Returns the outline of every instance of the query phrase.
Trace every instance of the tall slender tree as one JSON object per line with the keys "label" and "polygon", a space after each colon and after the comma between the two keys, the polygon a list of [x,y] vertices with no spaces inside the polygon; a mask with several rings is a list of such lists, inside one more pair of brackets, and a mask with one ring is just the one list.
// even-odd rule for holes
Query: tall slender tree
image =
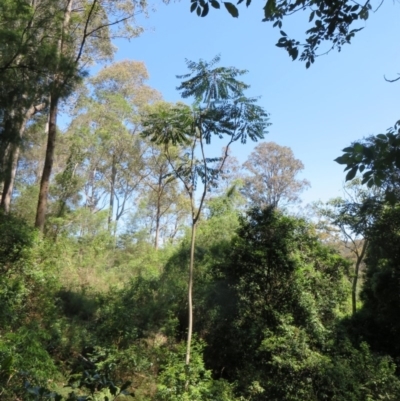
{"label": "tall slender tree", "polygon": [[[264,137],[268,123],[268,115],[261,106],[256,105],[255,99],[246,97],[244,91],[250,87],[236,78],[246,73],[246,71],[231,67],[217,67],[220,57],[216,57],[209,63],[202,60],[198,62],[187,61],[189,73],[178,77],[184,80],[178,88],[183,98],[193,97],[195,101],[193,108],[182,104],[170,105],[154,114],[149,114],[145,126],[144,137],[150,137],[152,141],[160,145],[164,146],[165,154],[173,170],[174,174],[181,182],[190,201],[191,209],[191,238],[188,292],[188,321],[187,348],[185,361],[188,368],[190,364],[192,333],[193,329],[193,279],[196,230],[202,211],[206,195],[221,173],[231,144],[239,140],[244,144],[248,138],[255,141]],[[225,140],[225,152],[222,157],[209,157],[206,153],[206,146],[211,143],[213,135]],[[171,146],[182,145],[186,152],[178,159],[172,159],[170,152]],[[218,168],[215,168],[215,162],[218,162]]]}

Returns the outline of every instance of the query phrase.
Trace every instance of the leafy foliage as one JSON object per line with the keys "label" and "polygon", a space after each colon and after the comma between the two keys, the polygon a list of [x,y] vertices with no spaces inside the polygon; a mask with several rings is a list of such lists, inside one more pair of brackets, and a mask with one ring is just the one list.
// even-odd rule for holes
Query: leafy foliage
{"label": "leafy foliage", "polygon": [[[372,6],[371,1],[366,1],[360,4],[349,1],[337,1],[315,0],[311,1],[299,0],[267,0],[263,8],[264,16],[263,21],[273,22],[273,26],[279,29],[281,36],[276,45],[285,49],[293,60],[299,59],[306,62],[306,69],[310,66],[320,54],[320,47],[325,42],[331,43],[323,53],[336,49],[340,51],[343,45],[350,43],[355,34],[362,29],[356,22],[368,19]],[[292,14],[308,10],[308,22],[311,26],[305,32],[305,42],[291,38],[282,30],[284,19]],[[191,12],[196,11],[197,15],[203,17],[207,16],[210,6],[218,10],[221,6],[220,1],[216,0],[205,1],[201,0],[191,0]],[[239,14],[238,8],[232,2],[222,2],[231,16],[237,18]],[[245,0],[248,8],[251,4],[251,0]],[[244,0],[238,0],[237,5],[241,4]]]}
{"label": "leafy foliage", "polygon": [[364,303],[356,322],[358,330],[362,330],[362,336],[367,339],[373,349],[390,355],[397,359],[400,355],[400,349],[394,340],[398,335],[400,328],[396,317],[399,312],[397,299],[399,289],[400,265],[398,252],[400,239],[398,230],[399,218],[399,206],[386,207],[377,218],[373,225],[368,229],[367,234],[370,242],[365,262],[366,266],[365,284],[361,294]]}
{"label": "leafy foliage", "polygon": [[392,203],[399,197],[398,192],[400,161],[400,124],[398,121],[393,128],[390,128],[386,134],[380,134],[374,137],[372,136],[361,142],[357,142],[348,147],[343,150],[344,154],[334,160],[338,163],[345,165],[345,171],[349,171],[346,176],[346,181],[352,180],[358,172],[362,174],[362,184],[366,184],[370,188],[374,186],[383,188],[386,192],[387,199]]}

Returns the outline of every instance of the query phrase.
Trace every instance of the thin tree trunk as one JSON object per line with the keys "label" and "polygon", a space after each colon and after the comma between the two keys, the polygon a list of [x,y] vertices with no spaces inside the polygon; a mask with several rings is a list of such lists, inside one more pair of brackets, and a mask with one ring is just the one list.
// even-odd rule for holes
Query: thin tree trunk
{"label": "thin tree trunk", "polygon": [[4,187],[6,179],[7,173],[7,161],[9,160],[9,156],[11,145],[12,144],[8,143],[4,140],[2,140],[0,145],[1,149],[0,150],[0,203],[2,203]]}
{"label": "thin tree trunk", "polygon": [[[35,225],[42,233],[44,229],[45,219],[47,208],[47,204],[51,173],[54,159],[54,154],[56,141],[57,121],[58,107],[60,96],[59,88],[66,85],[61,79],[59,68],[59,65],[55,71],[54,76],[53,89],[50,94],[49,120],[48,133],[48,138],[44,166],[40,186],[38,203],[36,216]],[[64,41],[68,25],[69,25],[72,9],[72,4],[73,0],[68,0],[64,15],[61,36],[58,42],[58,57],[64,53]]]}
{"label": "thin tree trunk", "polygon": [[365,255],[366,249],[368,245],[368,241],[364,239],[364,241],[361,252],[357,257],[352,285],[352,314],[355,315],[357,310],[357,289],[359,274],[360,267]]}
{"label": "thin tree trunk", "polygon": [[112,165],[111,178],[110,199],[109,206],[108,227],[109,232],[111,233],[111,227],[113,219],[114,208],[115,188],[115,184],[117,172],[115,158],[115,154],[113,157]]}
{"label": "thin tree trunk", "polygon": [[197,222],[193,222],[192,225],[191,241],[190,260],[189,272],[188,289],[188,320],[189,318],[188,326],[187,343],[186,358],[186,362],[187,367],[190,363],[191,349],[192,334],[193,328],[193,300],[192,296],[193,284],[194,259],[195,245],[196,230]]}
{"label": "thin tree trunk", "polygon": [[155,236],[154,246],[155,250],[158,250],[159,237],[160,229],[160,219],[157,215],[156,221]]}
{"label": "thin tree trunk", "polygon": [[52,95],[50,101],[49,119],[48,134],[48,138],[44,166],[40,186],[38,203],[36,216],[35,225],[42,233],[44,229],[46,210],[47,212],[47,200],[49,189],[51,173],[53,164],[56,140],[58,105],[59,99],[57,95]]}
{"label": "thin tree trunk", "polygon": [[7,215],[9,213],[11,201],[15,179],[17,168],[20,151],[20,144],[14,143],[11,147],[10,151],[9,160],[9,165],[6,171],[6,175],[3,186],[2,191],[1,203],[0,206],[4,211]]}
{"label": "thin tree trunk", "polygon": [[161,210],[161,206],[162,186],[162,174],[160,171],[158,183],[157,204],[156,221],[155,238],[155,242],[154,246],[156,251],[158,248],[159,238],[160,228]]}

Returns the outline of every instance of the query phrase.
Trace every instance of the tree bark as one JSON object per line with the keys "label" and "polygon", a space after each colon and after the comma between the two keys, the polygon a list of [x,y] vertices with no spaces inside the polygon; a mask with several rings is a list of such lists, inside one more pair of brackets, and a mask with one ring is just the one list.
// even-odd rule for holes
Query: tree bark
{"label": "tree bark", "polygon": [[159,236],[160,230],[161,210],[161,198],[163,189],[162,186],[162,171],[160,171],[158,182],[157,203],[156,219],[155,240],[155,245],[154,243],[155,250],[158,250]]}
{"label": "tree bark", "polygon": [[12,143],[15,139],[16,134],[15,129],[16,119],[15,110],[11,109],[10,111],[4,113],[3,126],[3,130],[2,134],[0,138],[0,184],[1,190],[0,194],[2,194],[4,186],[5,179],[7,175],[8,162]]}
{"label": "tree bark", "polygon": [[115,188],[115,184],[117,172],[116,164],[115,155],[113,155],[112,164],[110,191],[109,213],[108,220],[108,229],[111,234],[111,227],[113,219],[114,208]]}
{"label": "tree bark", "polygon": [[20,150],[20,143],[13,143],[11,146],[9,155],[8,156],[8,165],[5,174],[3,186],[0,206],[7,215],[10,211],[10,207],[15,178],[16,174],[19,156]]}
{"label": "tree bark", "polygon": [[191,350],[191,346],[193,326],[193,299],[192,295],[193,285],[194,258],[195,244],[196,230],[197,222],[193,222],[192,225],[191,241],[190,260],[189,272],[188,289],[188,326],[187,343],[186,358],[185,362],[188,367],[190,363]]}
{"label": "tree bark", "polygon": [[[35,225],[42,233],[44,229],[45,219],[47,208],[47,201],[49,189],[51,173],[53,164],[56,139],[57,123],[58,106],[60,98],[60,88],[65,86],[65,82],[63,82],[60,74],[59,65],[58,65],[54,73],[54,77],[53,88],[50,94],[49,123],[48,132],[48,137],[45,160],[40,186],[38,203],[36,216]],[[68,0],[65,11],[62,27],[61,36],[58,42],[58,57],[64,53],[64,42],[66,33],[70,20],[72,9],[72,4],[73,0]]]}
{"label": "tree bark", "polygon": [[155,239],[154,242],[154,249],[157,250],[158,250],[159,239],[160,227],[160,219],[158,215],[156,218]]}
{"label": "tree bark", "polygon": [[52,95],[50,101],[49,119],[48,136],[46,153],[43,171],[40,186],[38,203],[36,216],[35,225],[42,233],[44,229],[45,219],[47,208],[47,201],[49,189],[51,173],[54,159],[57,129],[57,119],[59,99],[57,95]]}
{"label": "tree bark", "polygon": [[18,132],[17,138],[10,144],[10,148],[8,156],[8,161],[5,170],[0,207],[3,209],[6,214],[9,213],[11,201],[15,180],[17,170],[20,151],[23,135],[25,131],[27,122],[38,112],[44,109],[45,105],[43,102],[42,104],[35,106],[30,107],[26,112],[24,117],[19,127]]}
{"label": "tree bark", "polygon": [[360,267],[365,255],[366,249],[368,245],[368,241],[364,239],[364,242],[362,248],[361,253],[357,255],[357,260],[356,262],[354,275],[352,285],[352,314],[355,315],[357,310],[357,289],[359,274]]}

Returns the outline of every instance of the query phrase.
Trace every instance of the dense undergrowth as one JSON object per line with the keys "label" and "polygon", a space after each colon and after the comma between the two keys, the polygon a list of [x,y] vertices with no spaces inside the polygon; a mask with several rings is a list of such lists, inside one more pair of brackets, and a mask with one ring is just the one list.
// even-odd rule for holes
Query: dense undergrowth
{"label": "dense undergrowth", "polygon": [[[166,245],[157,251],[143,238],[121,238],[118,242],[106,232],[81,237],[70,235],[40,237],[23,219],[10,215],[0,217],[0,246],[0,399],[5,400],[109,400],[124,397],[139,400],[231,401],[236,400],[301,400],[364,401],[400,399],[396,336],[398,329],[393,319],[398,308],[394,294],[397,283],[391,282],[390,302],[385,304],[385,285],[397,262],[384,245],[397,243],[397,230],[387,231],[384,238],[377,236],[369,257],[370,269],[364,292],[364,306],[354,318],[350,316],[349,262],[319,240],[311,224],[271,209],[250,211],[240,218],[235,210],[220,208],[216,202],[207,219],[200,223],[196,248],[194,311],[195,340],[190,368],[185,365],[185,336],[187,324],[187,269],[189,258],[189,239],[184,236],[178,245]],[[391,216],[383,216],[383,223]],[[380,304],[372,301],[378,297]]]}

